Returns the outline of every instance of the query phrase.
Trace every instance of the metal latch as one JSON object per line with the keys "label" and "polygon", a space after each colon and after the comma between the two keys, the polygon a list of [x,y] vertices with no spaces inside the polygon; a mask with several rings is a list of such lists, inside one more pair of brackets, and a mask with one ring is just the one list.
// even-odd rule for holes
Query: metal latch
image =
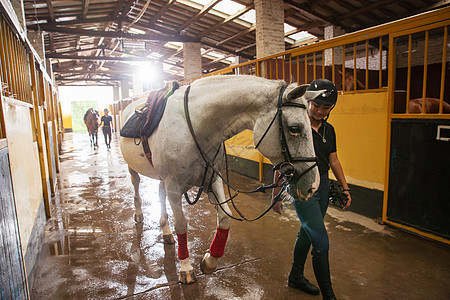
{"label": "metal latch", "polygon": [[450,141],[450,126],[444,125],[439,125],[437,128],[437,133],[436,140],[445,141]]}

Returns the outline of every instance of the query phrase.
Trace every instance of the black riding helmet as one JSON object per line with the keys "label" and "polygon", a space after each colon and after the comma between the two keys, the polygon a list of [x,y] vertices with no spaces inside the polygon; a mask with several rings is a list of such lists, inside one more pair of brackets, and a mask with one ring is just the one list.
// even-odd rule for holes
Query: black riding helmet
{"label": "black riding helmet", "polygon": [[334,84],[330,81],[326,79],[317,79],[313,81],[312,81],[307,89],[307,91],[324,91],[321,93],[313,99],[311,100],[319,104],[328,105],[334,105],[337,101],[337,90]]}

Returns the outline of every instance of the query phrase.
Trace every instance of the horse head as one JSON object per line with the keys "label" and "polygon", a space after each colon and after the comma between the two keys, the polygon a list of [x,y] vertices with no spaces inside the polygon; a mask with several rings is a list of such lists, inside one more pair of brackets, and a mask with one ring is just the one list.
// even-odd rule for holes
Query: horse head
{"label": "horse head", "polygon": [[292,84],[287,86],[280,86],[276,93],[271,95],[271,108],[256,121],[254,129],[254,140],[256,147],[265,157],[269,158],[275,167],[288,181],[287,191],[296,200],[306,201],[317,189],[319,184],[319,176],[313,142],[311,126],[307,111],[307,100],[315,97],[310,92],[306,93],[306,89],[309,85],[300,85]]}

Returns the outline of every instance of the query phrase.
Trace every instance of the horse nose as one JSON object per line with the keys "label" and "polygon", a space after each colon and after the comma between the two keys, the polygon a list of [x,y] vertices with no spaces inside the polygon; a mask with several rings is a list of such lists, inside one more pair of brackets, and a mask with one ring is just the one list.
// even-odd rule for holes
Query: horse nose
{"label": "horse nose", "polygon": [[315,193],[318,189],[320,184],[320,177],[317,166],[315,169],[315,179],[313,183],[311,188],[310,188],[309,192],[311,195]]}

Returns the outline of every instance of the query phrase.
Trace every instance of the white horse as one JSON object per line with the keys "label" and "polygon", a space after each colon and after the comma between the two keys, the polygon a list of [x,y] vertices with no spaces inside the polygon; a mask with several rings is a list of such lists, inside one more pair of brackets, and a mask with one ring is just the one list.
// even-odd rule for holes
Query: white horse
{"label": "white horse", "polygon": [[[275,81],[253,76],[232,76],[203,77],[193,83],[187,93],[189,116],[198,143],[208,160],[212,161],[215,156],[214,165],[217,170],[223,167],[223,153],[217,155],[220,145],[229,138],[245,129],[251,129],[254,133],[254,142],[259,145],[257,149],[275,165],[291,160],[283,165],[300,174],[288,191],[296,198],[305,201],[318,188],[319,178],[317,168],[311,158],[315,156],[309,119],[307,113],[307,100],[313,98],[316,94],[305,93],[308,85],[287,85],[282,81]],[[185,93],[188,87],[182,85],[167,101],[165,112],[158,127],[148,140],[152,156],[152,164],[147,160],[142,145],[136,145],[134,138],[121,138],[120,142],[122,154],[129,167],[135,191],[136,222],[143,221],[141,206],[142,200],[139,195],[139,174],[160,180],[161,223],[165,243],[174,243],[169,225],[165,202],[167,196],[174,215],[174,225],[178,243],[178,255],[181,262],[179,277],[181,283],[188,284],[196,281],[196,275],[190,262],[187,244],[187,223],[182,210],[182,195],[194,186],[201,186],[206,164],[189,129],[184,107]],[[205,254],[201,263],[201,268],[204,273],[211,273],[216,269],[219,258],[223,255],[224,249],[232,219],[223,211],[232,214],[227,204],[222,204],[222,210],[216,206],[218,227],[209,252]],[[226,201],[222,179],[209,171],[204,187],[212,187],[207,191],[210,201],[217,204]],[[122,125],[140,107],[144,104],[145,99],[131,103],[122,113]],[[285,143],[291,156],[282,155],[281,135],[285,136]],[[281,124],[277,117],[281,117]],[[283,128],[281,134],[280,123]]]}

